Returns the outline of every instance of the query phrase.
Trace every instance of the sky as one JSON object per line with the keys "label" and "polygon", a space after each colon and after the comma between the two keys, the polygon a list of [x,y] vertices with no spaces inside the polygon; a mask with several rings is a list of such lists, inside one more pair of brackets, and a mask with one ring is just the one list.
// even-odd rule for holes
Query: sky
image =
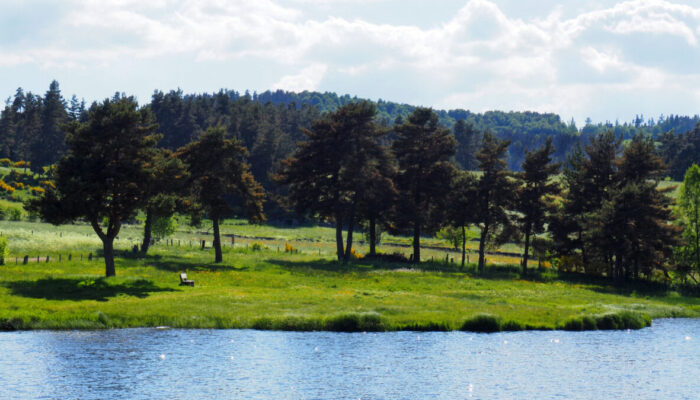
{"label": "sky", "polygon": [[662,114],[700,115],[700,0],[531,0],[246,0],[58,0],[0,1],[0,99],[12,96],[18,87],[43,95],[52,80],[57,80],[65,97],[75,94],[89,103],[109,97],[117,91],[136,96],[140,103],[148,103],[154,90],[182,89],[186,93],[212,92],[224,88],[241,91],[290,90],[318,90],[444,109],[460,108],[480,112],[491,110],[553,112],[581,124],[587,117],[596,122],[630,121],[638,114],[655,118]]}

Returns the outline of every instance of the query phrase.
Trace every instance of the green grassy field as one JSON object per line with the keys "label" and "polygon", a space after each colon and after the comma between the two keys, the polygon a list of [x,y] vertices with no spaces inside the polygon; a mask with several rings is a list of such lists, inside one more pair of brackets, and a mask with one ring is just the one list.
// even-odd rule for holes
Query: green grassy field
{"label": "green grassy field", "polygon": [[[445,250],[426,250],[427,256],[437,261],[423,263],[418,270],[409,265],[374,262],[362,259],[346,264],[334,262],[332,229],[323,227],[277,228],[270,226],[251,226],[238,221],[226,221],[222,233],[266,238],[237,238],[233,248],[228,237],[224,239],[224,263],[214,264],[207,228],[180,227],[169,246],[162,242],[153,246],[146,258],[133,258],[128,250],[141,238],[140,225],[125,226],[117,242],[117,277],[105,279],[102,259],[87,261],[87,253],[99,254],[100,243],[88,225],[55,226],[39,223],[0,221],[0,233],[8,238],[11,254],[0,268],[0,329],[91,329],[161,325],[186,328],[241,328],[315,330],[437,330],[460,329],[478,330],[634,328],[646,326],[651,317],[700,317],[700,299],[668,291],[660,285],[639,283],[625,288],[614,288],[605,281],[576,275],[563,275],[551,270],[538,271],[528,280],[519,279],[519,267],[491,265],[483,275],[473,274],[473,265],[461,272],[456,263],[445,263]],[[180,287],[178,275],[182,271],[197,282],[195,287]],[[22,263],[23,255],[49,257],[50,261]],[[300,251],[293,254],[283,252],[287,243]],[[197,242],[203,239],[208,241],[206,250],[201,249]],[[391,252],[402,248],[381,246],[382,251]],[[253,243],[262,244],[262,250],[252,251]]]}

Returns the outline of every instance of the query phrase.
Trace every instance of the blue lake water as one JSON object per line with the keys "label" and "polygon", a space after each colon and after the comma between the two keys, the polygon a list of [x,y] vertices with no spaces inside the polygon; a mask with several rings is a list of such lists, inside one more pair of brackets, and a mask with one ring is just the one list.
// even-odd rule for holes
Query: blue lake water
{"label": "blue lake water", "polygon": [[637,331],[564,332],[560,331],[478,334],[462,332],[308,333],[241,330],[184,330],[132,329],[58,332],[42,331],[0,333],[0,399],[190,399],[194,398],[277,399],[577,399],[700,399],[700,319],[655,320],[652,327]]}

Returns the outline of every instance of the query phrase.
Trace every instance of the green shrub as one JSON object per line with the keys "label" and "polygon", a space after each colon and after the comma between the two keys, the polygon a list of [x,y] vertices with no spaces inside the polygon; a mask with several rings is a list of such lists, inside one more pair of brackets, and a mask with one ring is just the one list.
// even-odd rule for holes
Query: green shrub
{"label": "green shrub", "polygon": [[263,249],[263,247],[262,243],[258,242],[255,242],[251,244],[250,249],[254,251],[259,251]]}
{"label": "green shrub", "polygon": [[22,218],[22,211],[18,208],[13,208],[9,209],[9,219],[12,221],[20,221]]}
{"label": "green shrub", "polygon": [[4,236],[0,236],[0,265],[4,265],[5,258],[10,256],[9,255],[9,248],[7,238]]}
{"label": "green shrub", "polygon": [[651,325],[651,320],[648,316],[629,311],[622,311],[615,313],[609,313],[593,316],[583,316],[575,317],[567,321],[561,328],[569,331],[600,330],[612,330],[635,329],[641,329]]}
{"label": "green shrub", "polygon": [[520,322],[510,320],[505,322],[502,325],[502,330],[505,331],[520,331],[525,330],[525,328]]}
{"label": "green shrub", "polygon": [[312,319],[295,316],[286,316],[279,318],[261,318],[255,321],[252,325],[252,329],[267,330],[294,331],[311,331],[322,330],[323,326],[320,320],[316,319]]}
{"label": "green shrub", "polygon": [[152,226],[152,233],[154,237],[159,240],[171,236],[176,232],[178,225],[175,218],[171,216],[166,217],[155,217]]}
{"label": "green shrub", "polygon": [[340,332],[384,331],[385,327],[380,315],[376,313],[349,313],[335,316],[328,318],[325,323],[325,329],[329,331]]}
{"label": "green shrub", "polygon": [[460,330],[464,331],[479,332],[489,333],[493,332],[497,332],[501,331],[501,322],[499,318],[493,315],[489,314],[478,314],[468,319],[464,322]]}

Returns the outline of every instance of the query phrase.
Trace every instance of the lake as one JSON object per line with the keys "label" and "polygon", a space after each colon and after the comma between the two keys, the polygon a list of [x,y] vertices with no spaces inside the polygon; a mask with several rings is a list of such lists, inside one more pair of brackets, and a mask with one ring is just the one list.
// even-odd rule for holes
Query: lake
{"label": "lake", "polygon": [[700,319],[695,319],[655,320],[652,327],[636,331],[609,331],[571,332],[556,331],[479,334],[465,332],[311,333],[242,330],[204,330],[128,329],[97,331],[37,331],[0,333],[0,398],[55,399],[180,399],[203,398],[270,399],[492,399],[500,398],[577,399],[627,398],[632,399],[699,399],[700,392]]}

